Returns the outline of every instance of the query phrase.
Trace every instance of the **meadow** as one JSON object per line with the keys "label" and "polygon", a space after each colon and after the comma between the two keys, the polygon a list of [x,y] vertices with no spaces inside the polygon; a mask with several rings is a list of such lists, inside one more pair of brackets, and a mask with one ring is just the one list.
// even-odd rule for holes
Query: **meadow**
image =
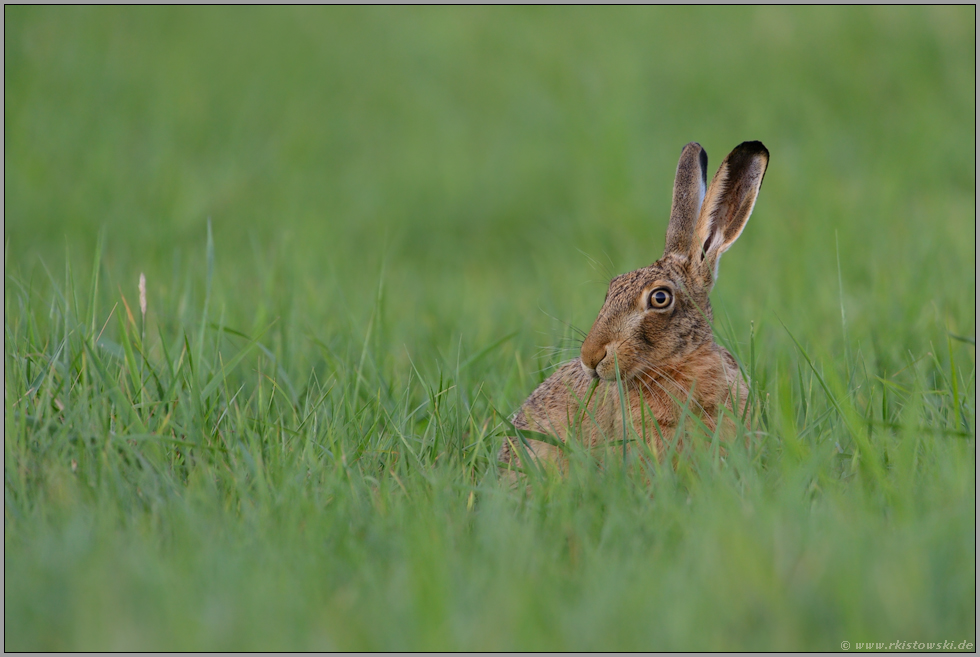
{"label": "meadow", "polygon": [[[975,7],[885,8],[227,8],[4,7],[4,650],[840,650],[843,642],[976,641],[976,258]],[[707,148],[711,172],[736,144],[757,138],[772,154],[765,182],[746,232],[723,258],[713,300],[716,334],[752,380],[753,410],[745,436],[723,452],[711,441],[664,464],[578,458],[564,477],[531,474],[516,491],[498,479],[496,457],[509,416],[558,363],[574,358],[612,276],[651,263],[662,254],[676,157],[689,140]]]}

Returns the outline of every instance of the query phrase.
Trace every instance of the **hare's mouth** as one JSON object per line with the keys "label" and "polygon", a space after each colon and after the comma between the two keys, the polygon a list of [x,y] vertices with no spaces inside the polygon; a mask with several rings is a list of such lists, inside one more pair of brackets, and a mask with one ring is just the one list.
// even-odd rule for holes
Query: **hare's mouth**
{"label": "hare's mouth", "polygon": [[579,363],[583,371],[589,378],[593,379],[600,378],[598,374],[595,369],[586,364],[585,361],[579,358]]}
{"label": "hare's mouth", "polygon": [[590,343],[588,338],[583,345],[580,361],[583,369],[591,378],[597,378],[607,381],[615,381],[619,378],[624,380],[630,378],[632,368],[631,364],[632,360],[628,353],[624,354],[621,348],[622,340],[614,340],[601,344]]}
{"label": "hare's mouth", "polygon": [[622,360],[611,356],[607,356],[597,363],[595,368],[590,368],[583,362],[584,369],[594,378],[598,378],[604,381],[614,382],[618,379],[625,381],[631,379],[634,373],[629,365]]}

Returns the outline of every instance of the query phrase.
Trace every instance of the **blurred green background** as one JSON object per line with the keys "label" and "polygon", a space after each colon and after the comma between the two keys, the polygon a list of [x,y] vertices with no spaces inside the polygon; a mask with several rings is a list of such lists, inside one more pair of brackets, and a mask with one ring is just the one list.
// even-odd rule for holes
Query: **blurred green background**
{"label": "blurred green background", "polygon": [[[763,385],[802,363],[780,320],[832,368],[848,368],[862,352],[886,379],[925,354],[960,363],[955,432],[966,419],[966,455],[975,457],[973,347],[958,341],[945,356],[948,332],[975,340],[976,291],[975,6],[922,8],[427,7],[157,8],[5,7],[5,370],[55,343],[42,326],[59,290],[86,289],[101,239],[100,283],[92,301],[100,326],[122,294],[135,313],[138,275],[147,274],[150,334],[199,325],[207,284],[207,221],[213,227],[214,261],[209,317],[251,336],[275,321],[265,340],[283,374],[297,381],[332,373],[324,343],[352,362],[369,360],[380,389],[400,386],[414,370],[442,381],[440,371],[515,333],[458,386],[487,404],[467,416],[479,425],[493,409],[513,411],[553,363],[578,349],[567,324],[588,330],[611,276],[651,263],[662,253],[674,169],[683,144],[697,140],[709,151],[711,172],[738,142],[760,139],[772,156],[752,221],[723,261],[713,300],[718,331],[746,355],[752,326]],[[135,520],[139,541],[122,532],[84,561],[72,561],[76,543],[116,517],[105,498],[79,502],[63,520],[47,518],[64,482],[5,488],[5,582],[6,617],[22,628],[5,648],[281,647],[409,648],[739,647],[837,649],[819,642],[821,628],[897,628],[916,617],[930,630],[967,627],[969,591],[944,578],[927,602],[909,598],[898,612],[855,612],[844,625],[825,615],[852,595],[847,586],[784,605],[799,624],[746,621],[745,630],[699,636],[692,608],[675,612],[662,635],[632,635],[613,623],[533,612],[514,634],[492,632],[474,616],[429,627],[421,617],[453,616],[454,606],[433,592],[394,606],[393,628],[417,627],[419,634],[376,635],[354,623],[325,639],[299,597],[272,613],[302,621],[263,635],[235,605],[252,561],[220,563],[213,585],[230,593],[183,643],[165,643],[202,577],[251,531],[223,516],[238,506],[220,501],[186,521]],[[740,578],[724,583],[685,558],[687,540],[758,541],[728,525],[729,512],[742,506],[727,497],[694,497],[699,525],[684,534],[685,491],[667,513],[637,516],[687,537],[658,553],[667,567],[675,557],[701,590],[741,591]],[[371,589],[401,523],[372,525],[352,501],[338,507],[367,526],[334,558],[363,575],[326,606],[335,617],[364,612],[353,591]],[[524,539],[544,550],[563,544],[562,568],[579,527],[597,527],[587,503],[565,502],[552,527],[499,511],[491,534],[513,550]],[[940,526],[963,547],[951,556],[915,542],[926,525],[909,524],[900,534],[923,560],[965,573],[976,470],[958,471],[955,493],[935,489],[954,518]],[[113,630],[112,615],[56,594],[66,581],[102,600],[167,600],[153,630]],[[855,579],[892,543],[843,529],[865,517],[859,511],[828,514],[839,533],[822,553],[841,556]],[[77,579],[63,563],[96,563],[94,573],[111,572],[120,554],[137,555],[120,592]],[[433,538],[446,559],[460,525],[409,524],[412,546]],[[16,395],[5,404],[7,471],[36,436],[28,430],[11,437]],[[748,524],[777,541],[790,506]],[[355,398],[375,390],[358,369],[336,388]],[[259,564],[307,543],[286,538],[257,550]],[[426,518],[431,508],[407,492],[398,507],[405,518]],[[25,472],[70,460],[59,448],[33,457]],[[586,570],[584,589],[602,605],[601,570]],[[177,562],[152,550],[160,535],[176,536]],[[920,561],[899,550],[881,581]],[[254,629],[258,643],[235,644],[228,627]],[[381,489],[396,496],[414,484],[379,476]],[[42,328],[28,340],[17,326],[35,314]],[[232,526],[209,552],[207,526]],[[494,582],[508,567],[493,560],[479,576]],[[561,570],[531,585],[561,591]],[[633,556],[607,566],[629,580]],[[466,477],[487,472],[490,444]],[[261,384],[252,369],[243,374],[246,397]],[[189,559],[194,562],[178,585],[165,583]],[[632,545],[625,515],[612,533]],[[451,487],[432,507],[468,496]],[[789,535],[818,531],[802,518]],[[64,644],[37,638],[60,630]],[[760,608],[784,604],[763,595]],[[464,555],[457,573],[474,568]]]}
{"label": "blurred green background", "polygon": [[[838,322],[837,239],[848,310],[900,330],[926,313],[951,313],[967,332],[974,308],[975,74],[972,9],[624,8],[344,8],[142,9],[8,8],[5,13],[5,239],[9,264],[32,265],[40,254],[54,267],[67,247],[87,263],[104,226],[111,271],[132,288],[140,270],[146,271],[153,290],[201,259],[207,217],[213,219],[220,282],[231,289],[252,288],[263,282],[262,266],[293,266],[311,327],[330,321],[338,294],[351,303],[375,288],[385,262],[393,314],[424,332],[436,323],[482,340],[525,323],[551,328],[542,310],[587,329],[609,274],[645,265],[661,255],[674,166],[682,144],[697,140],[709,151],[712,170],[738,142],[759,138],[772,152],[772,163],[752,226],[725,259],[715,303],[739,325],[780,315],[809,322]],[[238,311],[251,318],[247,295]]]}

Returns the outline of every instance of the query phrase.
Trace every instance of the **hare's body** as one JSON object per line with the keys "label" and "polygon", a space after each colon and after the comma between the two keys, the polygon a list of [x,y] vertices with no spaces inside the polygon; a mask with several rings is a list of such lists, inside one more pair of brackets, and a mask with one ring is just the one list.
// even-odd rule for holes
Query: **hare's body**
{"label": "hare's body", "polygon": [[[644,436],[657,453],[661,453],[662,440],[672,438],[685,410],[713,431],[725,408],[742,417],[749,389],[732,355],[713,341],[709,293],[717,277],[718,258],[737,239],[750,215],[766,169],[769,152],[758,142],[745,142],[724,160],[710,186],[706,186],[707,156],[698,144],[689,144],[683,149],[676,177],[665,255],[652,265],[617,277],[611,282],[602,309],[583,344],[580,357],[563,365],[534,391],[511,420],[517,429],[551,435],[563,442],[574,440],[591,447],[624,438],[623,420],[630,424],[630,434]],[[504,441],[499,460],[511,465],[526,447],[538,459],[560,462],[559,449],[548,443],[531,439],[521,447],[512,438]]]}
{"label": "hare's body", "polygon": [[[512,419],[513,425],[519,429],[556,436],[564,442],[571,438],[578,439],[588,446],[597,446],[605,442],[621,438],[623,434],[623,416],[621,399],[627,400],[627,422],[631,423],[631,433],[644,434],[657,452],[662,450],[661,434],[669,440],[681,419],[682,404],[687,403],[689,412],[712,430],[723,407],[740,415],[744,412],[748,389],[734,359],[725,349],[713,344],[706,344],[693,353],[690,362],[664,365],[656,371],[648,371],[624,384],[622,398],[616,382],[598,382],[593,389],[595,378],[586,372],[578,360],[565,363],[533,392]],[[544,449],[540,443],[534,450]],[[505,444],[504,455],[510,449]]]}

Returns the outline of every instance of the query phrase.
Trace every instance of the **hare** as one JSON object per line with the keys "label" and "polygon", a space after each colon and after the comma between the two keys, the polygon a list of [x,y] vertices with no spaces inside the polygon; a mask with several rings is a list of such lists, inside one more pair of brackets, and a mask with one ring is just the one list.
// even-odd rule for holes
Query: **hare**
{"label": "hare", "polygon": [[684,406],[714,432],[724,407],[742,417],[749,389],[732,354],[714,342],[709,294],[718,276],[719,258],[740,236],[752,211],[766,171],[769,153],[762,143],[755,141],[741,143],[725,159],[707,186],[707,154],[697,142],[683,147],[676,173],[664,255],[654,264],[612,279],[600,312],[582,345],[580,357],[561,366],[528,397],[510,421],[517,430],[549,435],[554,443],[522,437],[506,438],[498,456],[502,466],[520,466],[523,453],[539,463],[563,464],[557,441],[578,440],[589,448],[625,438],[623,420],[632,424],[633,435],[645,437],[655,454],[663,454],[663,440],[670,438],[682,420]]}

